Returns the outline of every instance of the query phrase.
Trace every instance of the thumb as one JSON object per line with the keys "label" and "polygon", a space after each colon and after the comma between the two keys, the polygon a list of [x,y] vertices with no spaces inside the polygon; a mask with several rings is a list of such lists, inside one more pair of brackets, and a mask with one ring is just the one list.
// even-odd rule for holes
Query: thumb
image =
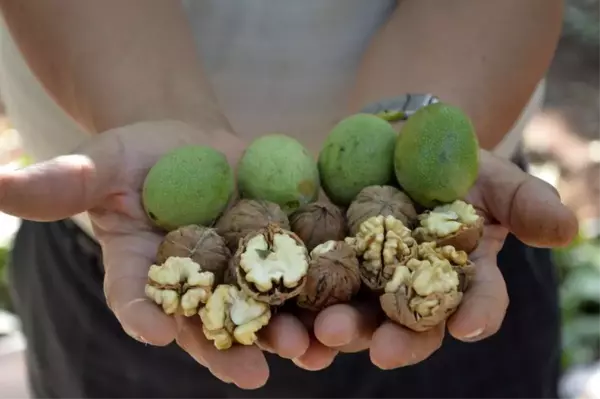
{"label": "thumb", "polygon": [[499,223],[508,229],[523,242],[530,245],[540,247],[554,247],[568,245],[578,232],[578,222],[573,212],[563,205],[557,191],[549,184],[525,172],[510,162],[497,157],[482,149],[479,178],[473,193],[473,203],[482,204],[489,218]]}
{"label": "thumb", "polygon": [[16,170],[0,170],[0,211],[24,219],[39,221],[52,221],[66,218],[87,210],[95,206],[108,195],[109,189],[114,186],[109,182],[115,179],[114,162],[99,162],[102,157],[97,156],[106,144],[94,139],[76,154],[60,156],[50,160],[38,163]]}

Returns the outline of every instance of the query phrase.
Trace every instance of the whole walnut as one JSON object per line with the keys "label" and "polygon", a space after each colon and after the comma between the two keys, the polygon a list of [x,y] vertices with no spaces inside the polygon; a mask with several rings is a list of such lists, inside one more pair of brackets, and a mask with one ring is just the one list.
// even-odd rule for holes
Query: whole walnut
{"label": "whole walnut", "polygon": [[290,222],[291,230],[299,236],[305,244],[308,250],[311,251],[316,247],[321,244],[331,240],[337,241],[345,239],[347,230],[345,216],[339,207],[333,204],[323,201],[319,201],[307,205],[301,208],[290,216]]}
{"label": "whole walnut", "polygon": [[355,250],[343,241],[335,241],[331,240],[317,246],[310,252],[311,258],[305,285],[297,300],[297,306],[314,311],[318,311],[335,304],[349,302],[352,297],[357,294],[361,286],[361,280],[359,270],[359,262]]}
{"label": "whole walnut", "polygon": [[361,224],[368,219],[375,216],[392,216],[403,223],[407,228],[412,229],[417,221],[418,215],[413,202],[403,191],[391,186],[370,186],[363,189],[356,197],[349,207],[346,213],[349,231],[351,236],[354,236],[360,229]]}
{"label": "whole walnut", "polygon": [[189,258],[199,265],[203,271],[211,271],[215,276],[215,280],[217,284],[221,282],[229,261],[232,255],[231,251],[227,247],[223,238],[217,233],[215,229],[196,225],[188,225],[177,229],[168,233],[159,246],[156,260],[159,265],[164,263],[171,257],[178,257]]}
{"label": "whole walnut", "polygon": [[260,200],[242,199],[227,211],[224,214],[217,222],[215,227],[217,231],[224,239],[229,249],[233,254],[237,249],[241,239],[251,232],[265,228],[269,224],[276,224],[285,229],[290,229],[290,225],[287,216],[277,204],[264,200]]}

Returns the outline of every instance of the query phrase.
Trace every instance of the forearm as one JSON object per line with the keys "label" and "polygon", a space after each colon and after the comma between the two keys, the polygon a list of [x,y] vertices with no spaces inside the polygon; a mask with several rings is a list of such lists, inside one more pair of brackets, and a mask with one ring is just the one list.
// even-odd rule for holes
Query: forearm
{"label": "forearm", "polygon": [[350,99],[350,111],[355,112],[368,103],[407,93],[432,93],[444,101],[461,107],[473,120],[482,148],[493,149],[514,124],[551,62],[560,33],[562,17],[562,0],[526,0],[481,1],[465,0],[442,1],[430,0],[403,0],[385,27],[377,34],[367,50],[358,73],[356,85]]}
{"label": "forearm", "polygon": [[0,0],[0,7],[10,31],[30,68],[54,100],[69,114],[87,130],[98,132],[136,122],[163,119],[177,119],[210,130],[229,129],[227,121],[218,108],[203,72],[187,21],[178,1],[164,0],[44,0]]}

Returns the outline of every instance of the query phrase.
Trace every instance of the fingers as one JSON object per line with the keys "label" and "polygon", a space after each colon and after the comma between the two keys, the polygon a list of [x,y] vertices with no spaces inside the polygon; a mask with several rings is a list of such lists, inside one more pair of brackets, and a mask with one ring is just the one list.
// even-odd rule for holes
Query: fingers
{"label": "fingers", "polygon": [[503,277],[496,263],[497,255],[502,246],[507,231],[499,226],[487,226],[478,249],[474,252],[472,258],[475,263],[476,271],[474,278],[464,296],[458,311],[448,319],[448,330],[452,336],[463,341],[471,342],[484,339],[496,333],[500,328],[504,319],[509,303],[507,288]]}
{"label": "fingers", "polygon": [[320,342],[313,336],[311,336],[309,346],[305,353],[298,357],[292,359],[296,365],[306,370],[312,371],[316,371],[324,369],[331,365],[338,353],[336,349],[327,347]]}
{"label": "fingers", "polygon": [[342,352],[356,352],[367,349],[370,344],[372,335],[377,327],[378,317],[378,311],[374,308],[366,304],[358,304],[354,306],[345,304],[339,304],[327,308],[318,314],[314,323],[314,333],[317,339],[323,344],[329,347],[334,348]]}
{"label": "fingers", "polygon": [[84,211],[93,206],[105,194],[96,182],[98,172],[95,164],[89,157],[81,155],[70,155],[56,158],[46,162],[32,165],[16,171],[0,171],[0,211],[25,219],[43,221],[50,221],[65,218]]}
{"label": "fingers", "polygon": [[554,188],[545,182],[522,171],[516,165],[495,156],[486,151],[482,151],[479,178],[474,191],[470,196],[474,196],[474,203],[482,203],[490,218],[494,219],[512,232],[521,240],[529,245],[541,247],[553,247],[567,245],[576,236],[578,229],[578,222],[573,212],[562,204],[559,196]]}
{"label": "fingers", "polygon": [[180,318],[180,329],[177,339],[178,344],[199,363],[206,367],[218,378],[227,383],[233,383],[243,389],[256,389],[261,387],[267,382],[269,375],[268,365],[261,350],[256,346],[235,346],[223,351],[217,350],[212,343],[205,338],[202,331],[202,326],[199,317]]}
{"label": "fingers", "polygon": [[307,351],[310,343],[310,339],[309,334],[302,322],[292,315],[281,313],[274,316],[270,322],[260,334],[260,344],[262,348],[278,355],[284,358],[291,359],[299,357]]}
{"label": "fingers", "polygon": [[153,261],[151,254],[155,254],[160,241],[160,237],[150,233],[141,233],[137,235],[114,236],[110,241],[103,242],[103,255],[105,267],[104,289],[108,305],[113,312],[125,331],[131,336],[146,343],[160,346],[167,345],[175,339],[177,328],[175,321],[172,317],[165,314],[159,306],[146,297],[145,290],[148,270]]}
{"label": "fingers", "polygon": [[415,332],[404,328],[392,322],[386,321],[376,330],[373,336],[370,349],[370,357],[373,364],[382,369],[387,370],[414,364],[425,360],[441,346],[444,335],[444,323],[440,324],[433,329],[425,332]]}

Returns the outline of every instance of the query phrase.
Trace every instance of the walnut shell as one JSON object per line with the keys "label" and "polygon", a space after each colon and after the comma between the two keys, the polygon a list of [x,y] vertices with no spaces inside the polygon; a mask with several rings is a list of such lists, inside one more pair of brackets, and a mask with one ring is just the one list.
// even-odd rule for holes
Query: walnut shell
{"label": "walnut shell", "polygon": [[359,230],[362,223],[366,220],[374,216],[392,216],[400,221],[408,228],[412,229],[417,221],[418,214],[415,208],[414,202],[402,191],[392,186],[369,186],[360,191],[355,199],[348,208],[346,214],[349,232],[351,236],[355,235]]}
{"label": "walnut shell", "polygon": [[[476,249],[483,234],[485,220],[476,210],[473,206],[461,200],[458,200],[453,203],[426,211],[420,215],[418,217],[422,225],[424,220],[436,215],[444,216],[444,213],[435,212],[439,209],[457,207],[462,210],[467,210],[469,216],[475,220],[469,220],[467,224],[457,213],[455,218],[449,218],[450,223],[459,224],[459,227],[451,230],[447,230],[442,236],[434,233],[427,228],[425,224],[414,229],[413,236],[419,243],[426,242],[435,241],[438,246],[441,247],[450,245],[459,251],[463,251],[469,254]],[[442,225],[445,222],[441,221]]]}
{"label": "walnut shell", "polygon": [[[237,251],[231,259],[227,278],[235,277],[238,286],[251,297],[257,300],[273,306],[282,305],[285,301],[298,295],[304,289],[309,262],[309,254],[302,240],[293,232],[282,228],[276,224],[270,223],[265,228],[249,233],[241,240]],[[275,244],[278,239],[286,239],[287,243],[280,248]],[[250,246],[256,244],[256,239],[266,244],[266,248]],[[269,275],[273,264],[276,264],[275,271],[276,279]],[[253,274],[250,268],[261,268],[260,272]],[[285,251],[294,251],[282,257],[278,253]],[[260,285],[255,277],[261,277]],[[265,282],[271,286],[265,289]]]}
{"label": "walnut shell", "polygon": [[215,227],[217,231],[225,240],[231,252],[235,252],[241,239],[251,232],[265,228],[269,223],[276,224],[285,229],[290,229],[289,220],[279,205],[265,200],[242,199],[224,213],[224,214],[217,222]]}
{"label": "walnut shell", "polygon": [[309,204],[301,208],[290,216],[290,222],[291,230],[300,237],[310,252],[317,246],[331,240],[339,241],[344,239],[347,230],[346,225],[345,216],[339,207],[327,202],[322,201]]}
{"label": "walnut shell", "polygon": [[306,283],[303,290],[297,298],[297,305],[302,308],[318,311],[335,304],[349,302],[353,296],[357,294],[361,286],[361,280],[359,270],[359,262],[355,250],[349,245],[342,241],[335,241],[331,240],[315,247],[311,254]]}
{"label": "walnut shell", "polygon": [[[396,275],[386,287],[386,292],[380,296],[380,306],[389,319],[408,328],[418,332],[427,331],[444,321],[457,310],[475,272],[474,264],[470,261],[464,251],[458,251],[451,246],[437,247],[435,242],[427,242],[419,245],[418,255],[399,267],[394,273],[402,274],[400,268],[404,267],[406,274],[408,269],[413,270],[413,276],[389,290]],[[456,272],[454,276],[453,289],[444,292],[436,291],[432,285],[440,282],[444,278],[442,270],[452,275],[452,271]],[[417,287],[417,279],[413,278],[420,270],[419,262],[428,262],[426,268],[435,267],[437,261],[441,261],[442,269],[433,272],[420,281]],[[420,292],[425,288],[428,292]]]}
{"label": "walnut shell", "polygon": [[187,225],[179,228],[167,234],[159,246],[157,253],[157,263],[162,264],[170,257],[186,257],[191,259],[196,263],[200,265],[203,271],[211,271],[215,276],[215,280],[217,284],[221,282],[231,256],[231,252],[227,247],[223,238],[212,228],[196,225]]}

